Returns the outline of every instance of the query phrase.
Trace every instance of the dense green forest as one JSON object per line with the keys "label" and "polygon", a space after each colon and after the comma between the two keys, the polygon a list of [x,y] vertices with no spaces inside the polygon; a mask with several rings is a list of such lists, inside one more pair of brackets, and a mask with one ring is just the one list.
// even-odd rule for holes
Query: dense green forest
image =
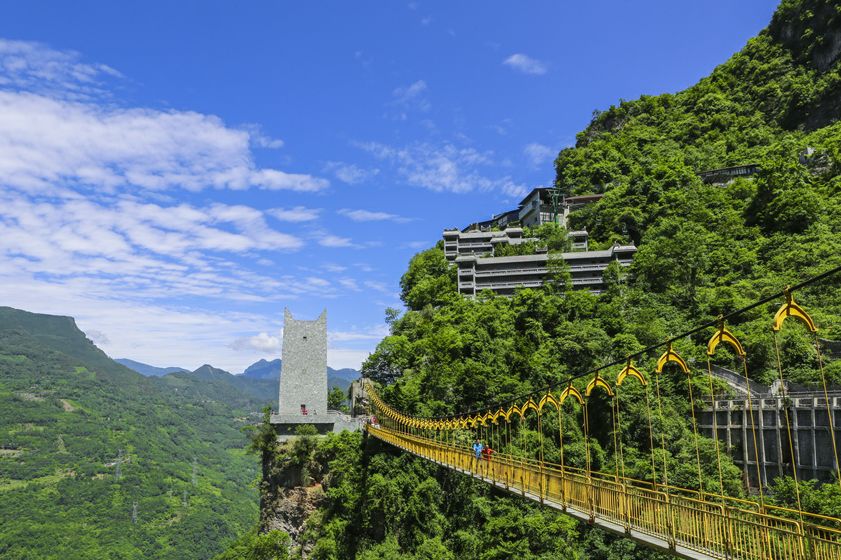
{"label": "dense green forest", "polygon": [[0,557],[12,559],[53,558],[209,558],[221,550],[226,542],[253,525],[257,517],[257,492],[253,484],[259,468],[243,448],[246,440],[241,427],[260,418],[252,415],[267,402],[256,385],[249,391],[240,390],[243,380],[218,372],[179,373],[160,378],[146,378],[112,361],[86,338],[71,318],[31,314],[9,308],[0,308],[0,520]]}
{"label": "dense green forest", "polygon": [[[841,6],[829,0],[784,0],[767,29],[696,85],[679,93],[644,97],[594,112],[591,124],[555,159],[556,187],[570,194],[605,193],[600,201],[571,214],[571,228],[589,230],[594,247],[632,240],[640,248],[629,271],[611,265],[605,275],[607,290],[600,295],[567,290],[562,278],[543,291],[524,290],[509,298],[483,293],[473,300],[457,295],[454,270],[445,260],[441,245],[414,256],[400,282],[406,311],[387,313],[390,332],[364,366],[364,374],[380,383],[383,398],[401,411],[417,415],[443,415],[489,406],[619,359],[841,263]],[[355,434],[278,448],[269,445],[271,469],[290,462],[304,464],[322,495],[299,544],[313,559],[442,558],[655,558],[658,554],[485,486]],[[666,374],[661,379],[664,413],[653,418],[659,460],[665,460],[673,484],[720,490],[713,442],[701,440],[702,482],[696,476],[686,375]],[[759,307],[728,323],[745,345],[750,378],[767,384],[778,376],[769,322],[782,299]],[[630,386],[623,404],[622,439],[628,476],[649,477],[645,399]],[[797,299],[812,313],[824,338],[841,340],[841,282],[837,276],[798,292]],[[813,347],[804,330],[788,328],[779,338],[786,379],[808,385],[820,382]],[[805,484],[801,499],[811,510],[838,516],[841,504],[837,486]],[[591,430],[595,469],[614,469],[608,421]],[[699,171],[744,164],[759,164],[758,174],[721,184],[704,183]],[[679,340],[675,346],[693,367],[706,367],[704,344],[712,331]],[[564,444],[569,465],[583,462],[583,433],[571,422]],[[724,457],[722,478],[727,493],[744,496],[740,470]],[[505,452],[528,454],[538,435],[527,427]],[[770,498],[784,504],[793,498],[791,480],[778,480]],[[830,361],[825,370],[830,383],[841,383],[841,361]],[[241,552],[261,538],[254,532],[238,541]],[[643,356],[637,366],[651,372],[655,356]],[[722,354],[717,363],[734,366],[736,357]],[[546,460],[556,460],[557,447],[546,449]],[[556,244],[557,232],[540,232]],[[275,550],[254,558],[282,557]]]}

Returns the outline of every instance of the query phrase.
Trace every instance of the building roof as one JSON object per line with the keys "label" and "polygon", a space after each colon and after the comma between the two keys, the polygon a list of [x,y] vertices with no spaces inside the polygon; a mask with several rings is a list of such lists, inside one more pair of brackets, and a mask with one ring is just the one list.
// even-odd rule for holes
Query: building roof
{"label": "building roof", "polygon": [[520,202],[518,207],[522,207],[526,202],[529,199],[536,193],[539,193],[544,191],[553,190],[549,187],[536,187],[529,192]]}

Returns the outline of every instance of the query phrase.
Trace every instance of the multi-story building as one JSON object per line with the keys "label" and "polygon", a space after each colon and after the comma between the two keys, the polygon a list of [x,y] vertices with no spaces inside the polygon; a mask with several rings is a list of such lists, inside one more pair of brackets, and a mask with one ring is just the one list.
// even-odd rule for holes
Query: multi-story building
{"label": "multi-story building", "polygon": [[544,223],[555,222],[567,226],[570,212],[601,199],[603,194],[594,194],[575,196],[563,196],[559,192],[555,201],[555,188],[539,187],[532,190],[519,204],[517,208],[495,215],[491,219],[471,224],[461,231],[467,232],[475,229],[482,230],[496,228],[503,228],[516,223],[524,227],[535,227]]}
{"label": "multi-story building", "polygon": [[501,231],[477,230],[462,232],[456,229],[445,230],[443,234],[444,240],[444,250],[447,260],[453,262],[458,256],[467,255],[493,255],[495,245],[503,243],[515,245],[534,240],[533,238],[523,238],[523,228],[507,228]]}
{"label": "multi-story building", "polygon": [[[543,251],[532,255],[501,257],[483,257],[472,254],[459,254],[454,259],[458,269],[458,291],[463,295],[472,297],[485,288],[502,295],[512,295],[517,288],[541,288],[550,274],[549,254]],[[626,267],[630,265],[637,249],[635,245],[621,245],[617,243],[609,249],[600,251],[585,251],[562,253],[558,255],[568,264],[571,277],[571,281],[573,289],[587,289],[593,293],[600,293],[604,288],[603,274],[608,265],[615,261]]]}

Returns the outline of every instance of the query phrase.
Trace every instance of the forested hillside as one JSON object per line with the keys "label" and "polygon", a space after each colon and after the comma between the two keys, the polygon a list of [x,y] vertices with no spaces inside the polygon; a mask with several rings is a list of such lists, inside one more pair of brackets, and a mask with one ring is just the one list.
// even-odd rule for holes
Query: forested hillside
{"label": "forested hillside", "polygon": [[64,558],[209,558],[221,549],[225,542],[255,522],[257,515],[256,491],[250,486],[258,470],[252,458],[245,455],[241,426],[253,421],[264,400],[257,396],[239,392],[223,381],[215,382],[186,373],[148,379],[110,360],[79,331],[71,318],[31,314],[9,308],[0,308],[0,520],[0,557],[12,559]]}
{"label": "forested hillside", "polygon": [[[631,240],[640,247],[628,275],[612,265],[606,273],[607,291],[599,296],[581,291],[566,291],[562,284],[540,291],[524,290],[509,298],[483,293],[473,300],[460,298],[441,246],[416,254],[401,282],[405,313],[388,315],[390,333],[364,365],[363,373],[381,384],[382,397],[404,413],[435,416],[486,407],[617,360],[841,263],[841,60],[841,6],[829,0],[784,0],[767,29],[700,83],[682,92],[627,101],[594,114],[593,121],[556,160],[556,186],[572,194],[604,192],[604,199],[572,215],[572,227],[588,229],[596,246]],[[278,483],[273,470],[292,458],[307,468],[323,493],[299,543],[312,559],[358,558],[653,558],[657,554],[474,482],[355,435],[343,435],[306,447],[275,449],[264,486]],[[686,375],[666,374],[661,379],[663,414],[652,419],[654,432],[663,436],[657,458],[666,462],[672,484],[721,491],[712,441],[704,439],[699,443],[704,471],[698,480]],[[766,384],[778,376],[769,322],[781,301],[772,302],[732,321],[729,326],[746,346],[749,376]],[[638,388],[626,390],[621,433],[627,476],[645,478],[650,472],[645,400]],[[841,339],[841,285],[838,276],[797,293],[798,299],[813,315],[824,338]],[[809,385],[819,382],[812,342],[801,329],[789,329],[781,337],[782,365],[789,380]],[[615,466],[609,420],[601,419],[591,429],[594,468],[612,473]],[[697,174],[703,170],[749,163],[760,164],[760,173],[723,184],[705,184]],[[803,500],[813,509],[837,516],[841,502],[835,485],[818,490],[803,488]],[[680,340],[675,346],[693,367],[706,367],[704,345],[711,331]],[[564,431],[567,465],[584,466],[584,435],[572,421]],[[524,456],[536,448],[537,432],[524,428],[503,451]],[[721,481],[729,494],[744,495],[740,471],[724,456]],[[791,485],[782,480],[768,498],[782,502],[791,499]],[[834,361],[825,370],[831,382],[841,382],[841,362]],[[558,461],[558,446],[547,444],[546,461]],[[651,372],[656,356],[645,356],[636,363]],[[695,387],[698,395],[709,394],[706,382]],[[733,356],[720,358],[722,365],[734,365]],[[546,434],[546,442],[557,441],[557,434]]]}

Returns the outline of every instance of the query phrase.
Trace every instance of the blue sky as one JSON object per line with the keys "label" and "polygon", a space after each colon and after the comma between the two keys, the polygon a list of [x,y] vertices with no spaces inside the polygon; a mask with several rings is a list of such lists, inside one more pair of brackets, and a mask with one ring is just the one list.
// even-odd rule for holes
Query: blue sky
{"label": "blue sky", "polygon": [[330,333],[329,365],[356,368],[384,334],[384,308],[399,305],[399,280],[412,254],[435,243],[444,227],[463,225],[515,206],[524,192],[554,179],[552,160],[588,122],[593,111],[625,99],[683,89],[710,72],[767,24],[777,3],[767,0],[687,2],[236,2],[28,2],[0,4],[0,305],[76,317],[79,325],[106,353],[162,366],[196,367],[207,362],[237,373],[260,357],[278,358],[284,306],[301,318],[315,318],[326,306]]}

